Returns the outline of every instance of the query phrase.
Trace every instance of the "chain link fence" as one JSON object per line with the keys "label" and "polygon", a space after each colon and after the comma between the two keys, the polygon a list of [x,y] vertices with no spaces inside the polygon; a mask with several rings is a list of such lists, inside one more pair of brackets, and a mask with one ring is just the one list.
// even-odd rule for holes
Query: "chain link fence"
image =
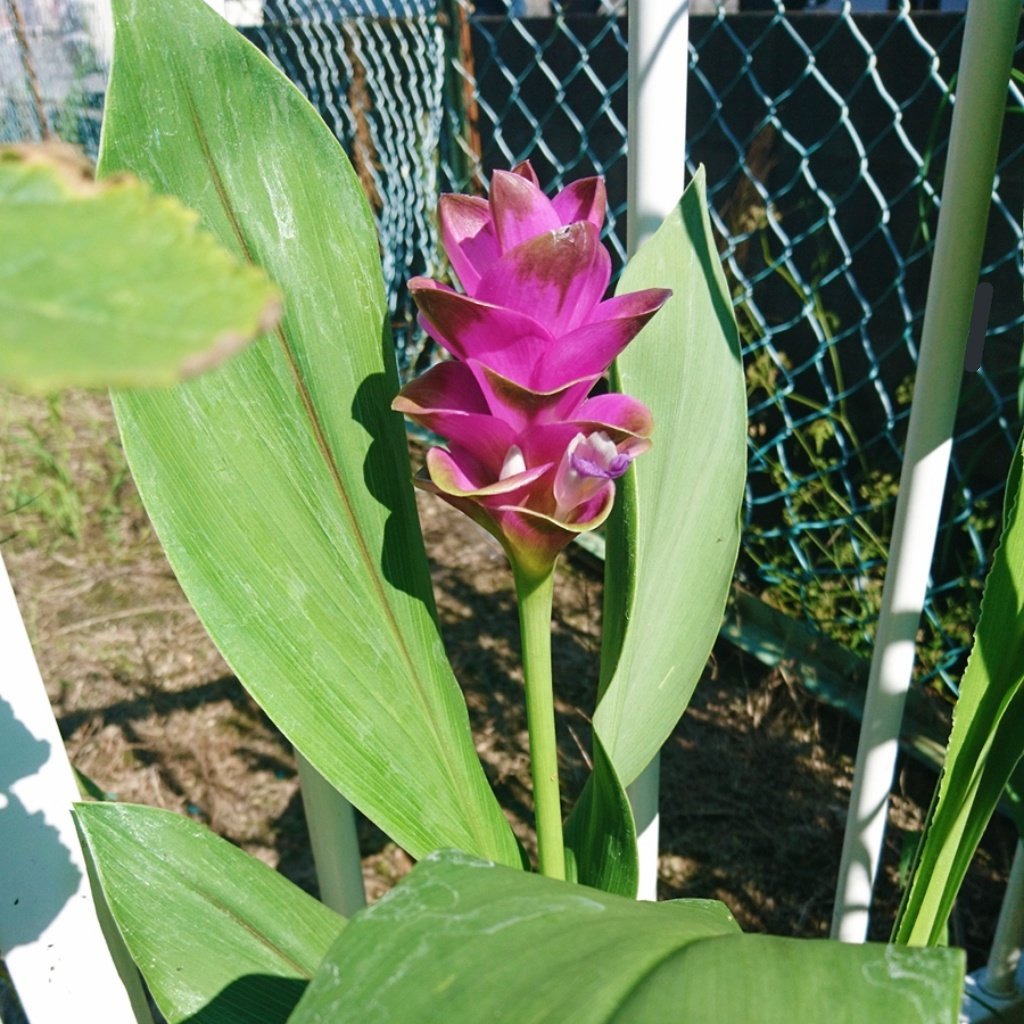
{"label": "chain link fence", "polygon": [[[806,619],[853,651],[868,654],[880,598],[936,222],[963,24],[962,12],[860,12],[859,5],[807,10],[776,2],[757,12],[708,2],[710,13],[691,16],[688,161],[708,168],[709,197],[743,338],[750,403],[750,471],[740,583],[786,614]],[[415,372],[433,357],[416,325],[405,283],[411,275],[444,273],[433,210],[439,190],[482,190],[492,170],[529,158],[551,189],[588,173],[606,176],[610,199],[607,239],[620,266],[624,256],[626,153],[626,20],[615,5],[548,0],[338,0],[219,0],[221,10],[301,88],[348,150],[379,220],[385,276],[403,373]],[[984,371],[965,377],[949,488],[921,637],[920,677],[955,685],[977,618],[981,587],[999,525],[1003,482],[1021,419],[1022,234],[1024,107],[1017,79],[1008,84],[1006,121],[982,277],[996,288]],[[98,0],[0,0],[0,140],[38,137],[44,125],[95,151],[104,73],[109,63],[109,19]]]}

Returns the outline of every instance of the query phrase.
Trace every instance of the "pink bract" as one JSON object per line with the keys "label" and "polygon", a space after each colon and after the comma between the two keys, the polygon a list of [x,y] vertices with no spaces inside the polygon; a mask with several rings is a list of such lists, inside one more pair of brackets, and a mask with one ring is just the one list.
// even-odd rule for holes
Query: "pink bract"
{"label": "pink bract", "polygon": [[602,178],[577,180],[552,198],[546,197],[530,164],[494,173],[489,199],[460,195],[441,196],[439,214],[443,245],[464,291],[424,277],[409,282],[425,330],[454,358],[436,365],[402,388],[392,407],[446,440],[448,448],[432,448],[417,482],[472,517],[501,541],[517,571],[544,575],[572,537],[605,521],[614,500],[614,482],[649,445],[653,422],[644,404],[620,393],[587,397],[612,362],[670,297],[668,289],[650,289],[606,299],[612,262],[599,237],[607,209]]}

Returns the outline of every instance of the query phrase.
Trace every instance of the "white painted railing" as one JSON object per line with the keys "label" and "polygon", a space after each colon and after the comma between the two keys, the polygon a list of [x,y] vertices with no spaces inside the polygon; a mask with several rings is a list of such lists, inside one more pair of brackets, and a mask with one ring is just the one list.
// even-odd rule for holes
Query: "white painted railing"
{"label": "white painted railing", "polygon": [[77,1020],[123,1024],[152,1021],[137,972],[111,923],[102,928],[87,877],[85,860],[71,816],[72,803],[81,798],[28,638],[3,561],[0,555],[0,838],[0,947],[21,1002],[32,1024],[58,1024],[67,1020],[72,1007]]}

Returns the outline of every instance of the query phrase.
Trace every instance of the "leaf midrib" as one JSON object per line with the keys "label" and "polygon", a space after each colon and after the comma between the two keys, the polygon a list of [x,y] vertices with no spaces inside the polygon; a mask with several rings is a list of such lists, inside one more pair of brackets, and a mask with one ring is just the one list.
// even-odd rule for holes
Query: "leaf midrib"
{"label": "leaf midrib", "polygon": [[[159,843],[151,848],[139,843],[140,848],[148,855],[155,855],[156,859],[173,878],[182,884],[186,892],[192,892],[224,915],[254,938],[266,949],[303,978],[311,979],[316,968],[308,969],[299,962],[244,917],[233,907],[226,903],[211,890],[197,883],[195,873],[186,873],[179,869],[175,863],[163,855],[163,848]],[[118,887],[111,887],[107,891],[117,894]],[[339,921],[344,928],[345,920],[339,916]]]}
{"label": "leaf midrib", "polygon": [[[414,684],[421,706],[428,712],[425,716],[437,752],[443,757],[448,747],[441,740],[416,660],[409,649],[379,576],[375,563],[327,440],[282,322],[276,326],[273,332],[285,356],[317,447],[327,468],[345,514],[350,524],[362,560],[410,678]],[[175,64],[173,69],[188,107],[189,117],[219,201],[244,257],[251,265],[258,266],[251,246],[233,207],[214,159],[187,80]],[[454,787],[454,778],[452,772],[441,772],[449,792],[457,798],[461,796]],[[483,839],[476,829],[476,816],[460,819],[479,840]],[[480,841],[481,850],[489,849],[492,843]]]}

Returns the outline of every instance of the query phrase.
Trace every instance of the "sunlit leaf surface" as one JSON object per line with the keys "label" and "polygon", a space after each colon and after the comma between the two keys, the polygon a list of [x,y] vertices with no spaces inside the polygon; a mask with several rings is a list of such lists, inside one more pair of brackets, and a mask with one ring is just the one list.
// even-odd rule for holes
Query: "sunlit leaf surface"
{"label": "sunlit leaf surface", "polygon": [[124,393],[114,400],[128,459],[157,532],[190,600],[230,665],[279,727],[320,773],[414,856],[451,844],[518,866],[518,848],[477,760],[464,701],[446,659],[435,618],[429,574],[416,517],[402,419],[388,409],[397,384],[374,225],[360,185],[336,141],[307,102],[260,53],[199,0],[117,0],[115,54],[100,167],[103,176],[126,169],[197,208],[205,224],[233,251],[267,270],[283,291],[286,314],[279,329],[212,374],[161,393]]}

